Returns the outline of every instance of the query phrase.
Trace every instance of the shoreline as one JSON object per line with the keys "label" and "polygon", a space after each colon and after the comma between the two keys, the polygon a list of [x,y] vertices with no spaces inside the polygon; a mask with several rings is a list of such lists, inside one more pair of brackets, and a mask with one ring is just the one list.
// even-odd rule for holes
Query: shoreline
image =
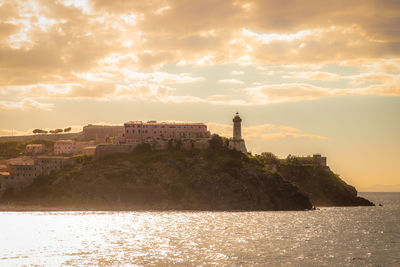
{"label": "shoreline", "polygon": [[171,208],[129,208],[115,207],[113,208],[109,207],[105,208],[81,207],[74,207],[50,206],[28,205],[2,204],[0,204],[0,213],[3,212],[271,212],[294,211],[298,212],[305,211],[312,211],[319,210],[322,208],[333,208],[356,207],[375,207],[373,206],[317,206],[311,209],[297,210],[263,210],[257,209],[252,210],[218,209],[205,209]]}

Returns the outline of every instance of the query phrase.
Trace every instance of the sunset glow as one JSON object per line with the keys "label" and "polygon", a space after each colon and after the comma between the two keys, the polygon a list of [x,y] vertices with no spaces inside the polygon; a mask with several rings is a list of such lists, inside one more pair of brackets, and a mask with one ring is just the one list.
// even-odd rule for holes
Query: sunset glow
{"label": "sunset glow", "polygon": [[69,127],[78,132],[85,124],[121,124],[133,120],[183,121],[204,122],[211,131],[230,137],[232,133],[231,119],[234,113],[239,111],[243,120],[243,135],[252,154],[268,151],[280,156],[322,154],[328,157],[329,166],[347,182],[362,190],[376,184],[393,185],[400,183],[400,1],[359,0],[349,1],[238,1],[224,0],[184,1],[162,0],[147,1],[101,0],[40,0],[34,1],[12,0],[0,0],[0,136],[30,134],[34,128],[48,129]]}

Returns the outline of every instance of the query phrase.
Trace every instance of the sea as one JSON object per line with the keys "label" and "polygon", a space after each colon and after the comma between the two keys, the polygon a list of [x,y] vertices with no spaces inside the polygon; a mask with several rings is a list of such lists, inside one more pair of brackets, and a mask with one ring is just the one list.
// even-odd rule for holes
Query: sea
{"label": "sea", "polygon": [[159,212],[118,212],[84,211],[52,212],[0,212],[0,266],[177,266],[211,266],[215,265],[228,266],[400,266],[400,193],[361,193],[360,195],[382,206],[368,207],[329,207],[310,211],[258,212],[197,212],[181,211]]}

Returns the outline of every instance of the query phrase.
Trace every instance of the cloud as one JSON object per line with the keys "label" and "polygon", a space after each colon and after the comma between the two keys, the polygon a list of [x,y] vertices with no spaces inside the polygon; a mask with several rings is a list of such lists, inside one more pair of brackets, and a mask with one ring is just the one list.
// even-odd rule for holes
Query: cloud
{"label": "cloud", "polygon": [[333,94],[330,89],[315,86],[307,84],[291,83],[292,84],[283,84],[263,85],[256,87],[250,87],[242,89],[251,97],[253,103],[263,104],[272,103],[289,102],[293,102],[305,100],[312,100],[317,99],[323,97],[331,96]]}
{"label": "cloud", "polygon": [[371,85],[366,88],[366,91],[370,94],[374,94],[386,96],[394,96],[399,97],[400,95],[400,75],[398,75],[391,80],[390,80],[382,84],[377,84]]}
{"label": "cloud", "polygon": [[27,131],[23,131],[11,129],[0,129],[0,136],[11,136],[24,135],[31,134]]}
{"label": "cloud", "polygon": [[329,81],[338,80],[342,78],[340,75],[333,73],[319,71],[299,72],[293,71],[295,72],[289,72],[282,77],[284,78],[297,79],[312,80]]}
{"label": "cloud", "polygon": [[[0,7],[0,80],[1,91],[15,92],[19,103],[25,98],[37,102],[30,105],[49,110],[50,106],[39,106],[38,98],[89,98],[101,100],[117,100],[126,96],[130,99],[148,99],[152,101],[192,101],[231,105],[246,105],[308,100],[337,95],[362,94],[382,94],[397,95],[397,83],[381,73],[396,75],[400,70],[400,7],[397,1],[362,0],[346,1],[303,1],[297,0],[283,1],[252,1],[208,0],[195,2],[168,0],[138,1],[104,0],[68,1],[34,0],[30,1],[14,0],[5,0]],[[264,82],[260,86],[243,90],[250,99],[245,99],[241,96],[232,96],[225,99],[214,99],[189,95],[174,95],[175,89],[173,85],[187,84],[206,81],[206,76],[195,76],[189,73],[170,73],[163,71],[163,67],[177,65],[197,68],[206,66],[227,64],[260,67],[271,65],[312,66],[313,71],[295,71],[287,73],[285,78],[322,81],[334,81],[343,78],[338,74],[316,70],[326,64],[347,64],[364,69],[368,74],[355,77],[352,85],[360,86],[369,81],[381,83],[372,87],[351,89],[324,88],[301,83],[269,85]],[[222,79],[217,83],[244,84],[240,79]],[[244,71],[232,71],[230,75],[244,75]],[[268,76],[276,74],[273,70],[269,70]],[[29,106],[29,102],[15,106]],[[3,102],[2,106],[13,106]]]}
{"label": "cloud", "polygon": [[[328,138],[313,134],[302,133],[300,129],[295,128],[287,126],[278,126],[271,124],[263,124],[261,125],[249,126],[247,127],[242,125],[243,138],[246,140],[253,140],[258,141],[262,140],[266,141],[269,140],[292,139],[306,139],[325,140]],[[216,133],[223,136],[230,137],[232,136],[232,125],[229,125],[210,122],[212,123],[207,123],[208,128],[212,133]]]}
{"label": "cloud", "polygon": [[217,83],[222,84],[244,84],[244,82],[240,80],[234,79],[221,79],[223,80],[218,80]]}
{"label": "cloud", "polygon": [[25,98],[20,101],[0,101],[0,110],[16,110],[37,109],[41,109],[47,111],[51,111],[54,105],[52,104],[48,104],[40,103],[35,100],[27,98]]}
{"label": "cloud", "polygon": [[358,85],[362,84],[366,82],[376,82],[380,83],[385,84],[391,83],[395,78],[396,76],[394,75],[382,73],[364,73],[356,75],[346,77],[346,78],[351,80],[350,84],[354,85]]}
{"label": "cloud", "polygon": [[245,73],[242,71],[231,71],[231,73],[229,74],[234,75],[242,75]]}

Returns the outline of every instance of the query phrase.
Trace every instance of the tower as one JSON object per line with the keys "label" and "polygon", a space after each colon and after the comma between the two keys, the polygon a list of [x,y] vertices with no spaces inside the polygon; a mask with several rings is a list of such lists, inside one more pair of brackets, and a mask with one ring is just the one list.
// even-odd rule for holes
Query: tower
{"label": "tower", "polygon": [[247,153],[247,148],[246,150],[245,142],[242,138],[241,131],[241,124],[242,120],[240,117],[238,112],[236,112],[236,113],[232,121],[233,121],[233,138],[229,140],[229,148],[235,150],[239,151],[243,153]]}
{"label": "tower", "polygon": [[233,119],[233,139],[236,140],[241,140],[241,125],[242,119],[240,117],[238,112],[236,112],[236,114]]}

